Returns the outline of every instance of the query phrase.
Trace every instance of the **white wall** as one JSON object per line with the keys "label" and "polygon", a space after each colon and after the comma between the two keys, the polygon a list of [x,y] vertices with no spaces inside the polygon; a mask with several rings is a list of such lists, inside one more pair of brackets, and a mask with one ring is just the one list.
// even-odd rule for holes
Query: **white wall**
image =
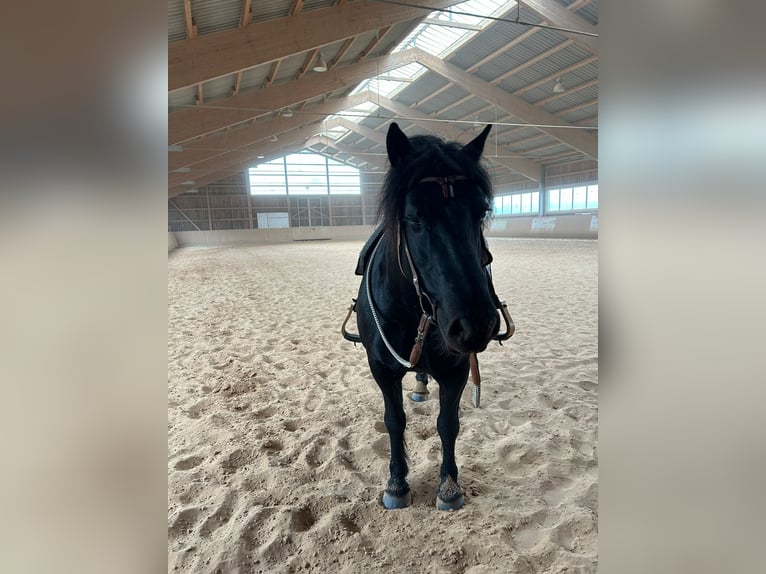
{"label": "white wall", "polygon": [[375,228],[368,225],[360,226],[317,227],[299,227],[283,229],[255,229],[233,230],[193,231],[176,231],[175,236],[179,246],[194,245],[215,245],[237,243],[272,243],[296,241],[329,239],[340,240],[366,240]]}
{"label": "white wall", "polygon": [[[255,229],[199,231],[179,231],[169,234],[168,251],[178,246],[197,245],[217,245],[237,243],[274,243],[311,240],[367,240],[375,227],[370,225],[322,227],[298,227],[282,229]],[[520,217],[496,218],[487,232],[488,237],[521,237],[598,238],[598,220],[596,214],[569,214],[543,217]]]}
{"label": "white wall", "polygon": [[598,239],[598,214],[568,214],[539,217],[498,217],[492,222],[491,227],[487,232],[488,237],[538,237],[561,238],[575,238]]}

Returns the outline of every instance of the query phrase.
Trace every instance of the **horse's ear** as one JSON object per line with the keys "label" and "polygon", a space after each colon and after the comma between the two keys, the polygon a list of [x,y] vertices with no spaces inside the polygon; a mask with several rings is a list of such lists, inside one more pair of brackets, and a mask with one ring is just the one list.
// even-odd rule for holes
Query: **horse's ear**
{"label": "horse's ear", "polygon": [[400,128],[396,122],[392,122],[387,133],[386,141],[387,153],[392,167],[394,167],[411,151],[411,145],[409,140]]}
{"label": "horse's ear", "polygon": [[491,129],[492,125],[488,124],[480,134],[462,148],[463,153],[469,156],[473,161],[478,161],[482,154],[487,137]]}

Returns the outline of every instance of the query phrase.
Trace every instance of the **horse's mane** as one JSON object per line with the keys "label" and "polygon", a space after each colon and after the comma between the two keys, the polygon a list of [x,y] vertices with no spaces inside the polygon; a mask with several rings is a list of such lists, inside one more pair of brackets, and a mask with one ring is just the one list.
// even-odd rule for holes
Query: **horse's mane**
{"label": "horse's mane", "polygon": [[378,220],[384,231],[391,236],[395,234],[398,223],[402,215],[406,192],[422,179],[428,177],[443,177],[453,175],[462,175],[475,185],[480,198],[486,205],[487,210],[492,206],[492,187],[489,174],[479,161],[473,159],[463,151],[463,146],[456,142],[447,142],[437,137],[429,135],[418,135],[408,138],[412,149],[396,166],[392,166],[387,173],[381,193],[378,209]]}

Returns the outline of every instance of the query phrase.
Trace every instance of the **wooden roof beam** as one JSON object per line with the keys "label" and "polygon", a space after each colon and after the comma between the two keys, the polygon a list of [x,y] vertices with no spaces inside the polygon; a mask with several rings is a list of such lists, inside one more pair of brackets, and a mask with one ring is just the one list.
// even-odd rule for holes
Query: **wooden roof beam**
{"label": "wooden roof beam", "polygon": [[250,91],[216,101],[214,106],[198,108],[190,108],[170,113],[168,117],[168,144],[178,144],[203,135],[252,119],[268,110],[275,110],[345,88],[360,82],[380,72],[387,72],[416,60],[413,49],[400,52],[369,59],[359,63],[341,67],[319,74],[315,74],[293,81],[259,90]]}
{"label": "wooden roof beam", "polygon": [[271,153],[284,147],[302,143],[308,138],[318,133],[321,128],[320,120],[318,118],[315,122],[305,125],[298,129],[280,134],[276,143],[266,139],[246,148],[231,151],[194,165],[188,173],[171,174],[168,180],[168,188],[177,188],[182,185],[184,181],[194,181],[195,187],[205,182],[215,181],[218,173],[227,170],[244,162],[252,161],[260,154]]}
{"label": "wooden roof beam", "polygon": [[169,172],[184,167],[190,167],[199,162],[210,159],[219,155],[254,144],[271,136],[316,121],[316,117],[331,115],[369,100],[370,95],[363,93],[333,100],[307,108],[311,115],[295,114],[290,119],[283,116],[257,122],[244,128],[233,130],[227,133],[210,135],[192,141],[185,145],[183,151],[168,153],[168,166]]}
{"label": "wooden roof beam", "polygon": [[[578,15],[553,0],[524,0],[523,4],[527,8],[533,11],[544,20],[557,27],[597,34],[597,28]],[[598,55],[598,38],[596,37],[560,31],[558,32],[571,39],[590,53]]]}
{"label": "wooden roof beam", "polygon": [[416,57],[418,62],[448,80],[471,92],[488,103],[493,104],[527,123],[554,126],[552,127],[539,128],[567,144],[596,159],[598,155],[598,143],[595,137],[580,130],[570,128],[568,123],[541,108],[535,106],[516,96],[510,94],[451,64],[415,48]]}
{"label": "wooden roof beam", "polygon": [[[356,122],[351,121],[342,117],[338,117],[338,125],[348,130],[358,134],[377,144],[385,146],[386,142],[386,136],[382,133],[363,126]],[[373,100],[376,96],[371,96],[369,100]]]}
{"label": "wooden roof beam", "polygon": [[386,160],[362,158],[358,156],[358,151],[348,146],[341,144],[326,136],[321,135],[319,136],[314,136],[307,141],[305,147],[308,148],[313,145],[320,144],[333,148],[342,153],[345,153],[355,157],[359,157],[360,160],[380,169],[386,169]]}
{"label": "wooden roof beam", "polygon": [[[207,34],[198,38],[169,43],[168,52],[168,83],[170,92],[189,86],[235,73],[240,70],[271,62],[312,49],[326,46],[347,38],[396,24],[400,22],[426,17],[422,9],[372,2],[360,1],[320,9],[283,18],[254,23],[242,28]],[[425,6],[435,9],[449,7],[458,0],[425,0]]]}
{"label": "wooden roof beam", "polygon": [[[446,139],[456,141],[465,139],[465,132],[447,123],[427,121],[433,119],[425,114],[384,97],[375,95],[375,101],[381,106],[397,114]],[[520,158],[514,158],[492,157],[487,153],[487,159],[511,169],[531,179],[538,181],[540,174],[540,167],[536,162]]]}

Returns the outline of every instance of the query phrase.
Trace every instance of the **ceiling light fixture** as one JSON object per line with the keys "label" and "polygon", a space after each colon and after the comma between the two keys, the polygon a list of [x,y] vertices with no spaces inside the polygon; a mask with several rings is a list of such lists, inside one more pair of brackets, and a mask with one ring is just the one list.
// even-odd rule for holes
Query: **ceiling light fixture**
{"label": "ceiling light fixture", "polygon": [[316,72],[326,72],[328,69],[327,64],[324,60],[322,55],[321,52],[318,55],[316,63],[312,69]]}
{"label": "ceiling light fixture", "polygon": [[561,78],[557,78],[555,84],[553,88],[553,93],[560,94],[558,93],[563,93],[565,90],[565,88],[561,82]]}
{"label": "ceiling light fixture", "polygon": [[287,108],[283,111],[282,116],[288,118],[293,117],[294,114],[290,108]]}
{"label": "ceiling light fixture", "polygon": [[273,142],[277,142],[278,140],[277,136],[276,135],[272,135],[269,141]]}

